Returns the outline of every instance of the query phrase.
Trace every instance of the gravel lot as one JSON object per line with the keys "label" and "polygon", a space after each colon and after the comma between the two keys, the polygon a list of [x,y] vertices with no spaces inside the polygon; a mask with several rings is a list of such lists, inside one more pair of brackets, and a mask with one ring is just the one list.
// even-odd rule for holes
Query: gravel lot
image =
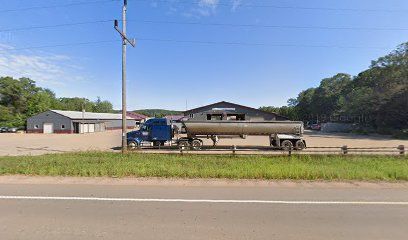
{"label": "gravel lot", "polygon": [[[9,155],[36,155],[50,153],[56,153],[93,150],[115,151],[120,144],[121,131],[108,131],[103,133],[81,134],[61,134],[63,135],[53,134],[48,135],[42,134],[14,134],[4,133],[0,134],[0,156]],[[367,136],[348,134],[326,134],[318,132],[314,132],[306,131],[305,136],[308,146],[320,147],[323,146],[330,146],[339,147],[345,145],[352,147],[396,147],[399,145],[404,145],[408,147],[408,140],[396,140],[386,136],[374,135]],[[268,146],[268,137],[257,137],[253,136],[246,139],[221,139],[219,145],[230,145]],[[205,144],[211,145],[212,141],[205,139]]]}

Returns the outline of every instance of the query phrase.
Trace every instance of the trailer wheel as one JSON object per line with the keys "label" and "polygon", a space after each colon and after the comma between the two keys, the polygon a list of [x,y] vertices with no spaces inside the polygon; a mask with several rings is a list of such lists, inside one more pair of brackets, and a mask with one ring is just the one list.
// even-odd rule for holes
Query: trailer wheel
{"label": "trailer wheel", "polygon": [[202,142],[198,139],[194,139],[191,143],[192,148],[195,150],[200,150],[202,146]]}
{"label": "trailer wheel", "polygon": [[183,149],[188,149],[190,146],[189,142],[187,141],[179,141],[178,144],[179,148],[185,150]]}
{"label": "trailer wheel", "polygon": [[281,146],[283,150],[288,151],[292,149],[293,149],[293,143],[289,140],[285,140],[281,142]]}
{"label": "trailer wheel", "polygon": [[297,151],[298,150],[302,150],[306,148],[305,143],[304,144],[303,140],[298,140],[295,145]]}
{"label": "trailer wheel", "polygon": [[130,141],[128,144],[128,149],[133,150],[139,147],[139,144],[135,141]]}

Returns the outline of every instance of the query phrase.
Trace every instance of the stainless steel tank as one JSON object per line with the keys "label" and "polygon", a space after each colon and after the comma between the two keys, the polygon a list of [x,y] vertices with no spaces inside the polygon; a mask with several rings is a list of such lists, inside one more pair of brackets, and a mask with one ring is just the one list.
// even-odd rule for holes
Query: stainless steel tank
{"label": "stainless steel tank", "polygon": [[261,122],[241,121],[185,121],[184,124],[188,135],[198,136],[203,135],[216,135],[220,136],[225,135],[261,135],[284,134],[289,134],[302,135],[304,130],[303,122],[287,121],[265,121]]}

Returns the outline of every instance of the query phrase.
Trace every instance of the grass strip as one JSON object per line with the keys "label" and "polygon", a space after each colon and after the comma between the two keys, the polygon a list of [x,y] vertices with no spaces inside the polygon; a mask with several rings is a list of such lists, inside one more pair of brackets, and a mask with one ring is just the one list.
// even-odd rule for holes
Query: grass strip
{"label": "grass strip", "polygon": [[10,156],[0,157],[0,175],[16,175],[64,176],[99,177],[153,177],[176,178],[216,178],[239,179],[272,179],[281,180],[285,179],[300,180],[376,180],[387,181],[408,180],[408,156],[361,156],[353,155],[349,156],[317,155],[275,156],[247,156],[193,155],[170,155],[133,153],[122,155],[118,153],[104,152],[80,152],[78,153],[54,154],[35,156]]}

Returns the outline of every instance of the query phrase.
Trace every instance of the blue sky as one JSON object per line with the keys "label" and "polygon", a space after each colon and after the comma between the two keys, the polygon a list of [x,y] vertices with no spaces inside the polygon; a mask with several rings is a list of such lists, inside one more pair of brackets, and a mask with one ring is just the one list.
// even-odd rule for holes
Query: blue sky
{"label": "blue sky", "polygon": [[[128,34],[138,39],[136,48],[128,48],[128,109],[159,108],[184,110],[187,102],[189,108],[224,100],[254,107],[270,105],[279,106],[286,104],[287,99],[295,97],[301,90],[318,85],[321,79],[342,72],[355,75],[369,66],[371,61],[390,52],[399,44],[408,41],[408,1],[402,0],[256,0],[128,0]],[[110,19],[121,18],[121,1],[86,0],[0,0],[0,75],[25,76],[33,78],[40,86],[50,88],[60,97],[80,96],[95,100],[97,96],[112,102],[115,108],[120,108],[121,84],[121,47],[118,36]],[[76,25],[45,28],[17,29],[29,27],[90,22],[101,22]],[[101,42],[107,42],[82,45],[69,45],[73,43]],[[37,48],[32,47],[68,44],[66,46]],[[88,4],[74,5],[84,2],[92,2]],[[58,6],[76,3],[71,6]],[[355,29],[341,29],[337,28],[359,28]]]}

